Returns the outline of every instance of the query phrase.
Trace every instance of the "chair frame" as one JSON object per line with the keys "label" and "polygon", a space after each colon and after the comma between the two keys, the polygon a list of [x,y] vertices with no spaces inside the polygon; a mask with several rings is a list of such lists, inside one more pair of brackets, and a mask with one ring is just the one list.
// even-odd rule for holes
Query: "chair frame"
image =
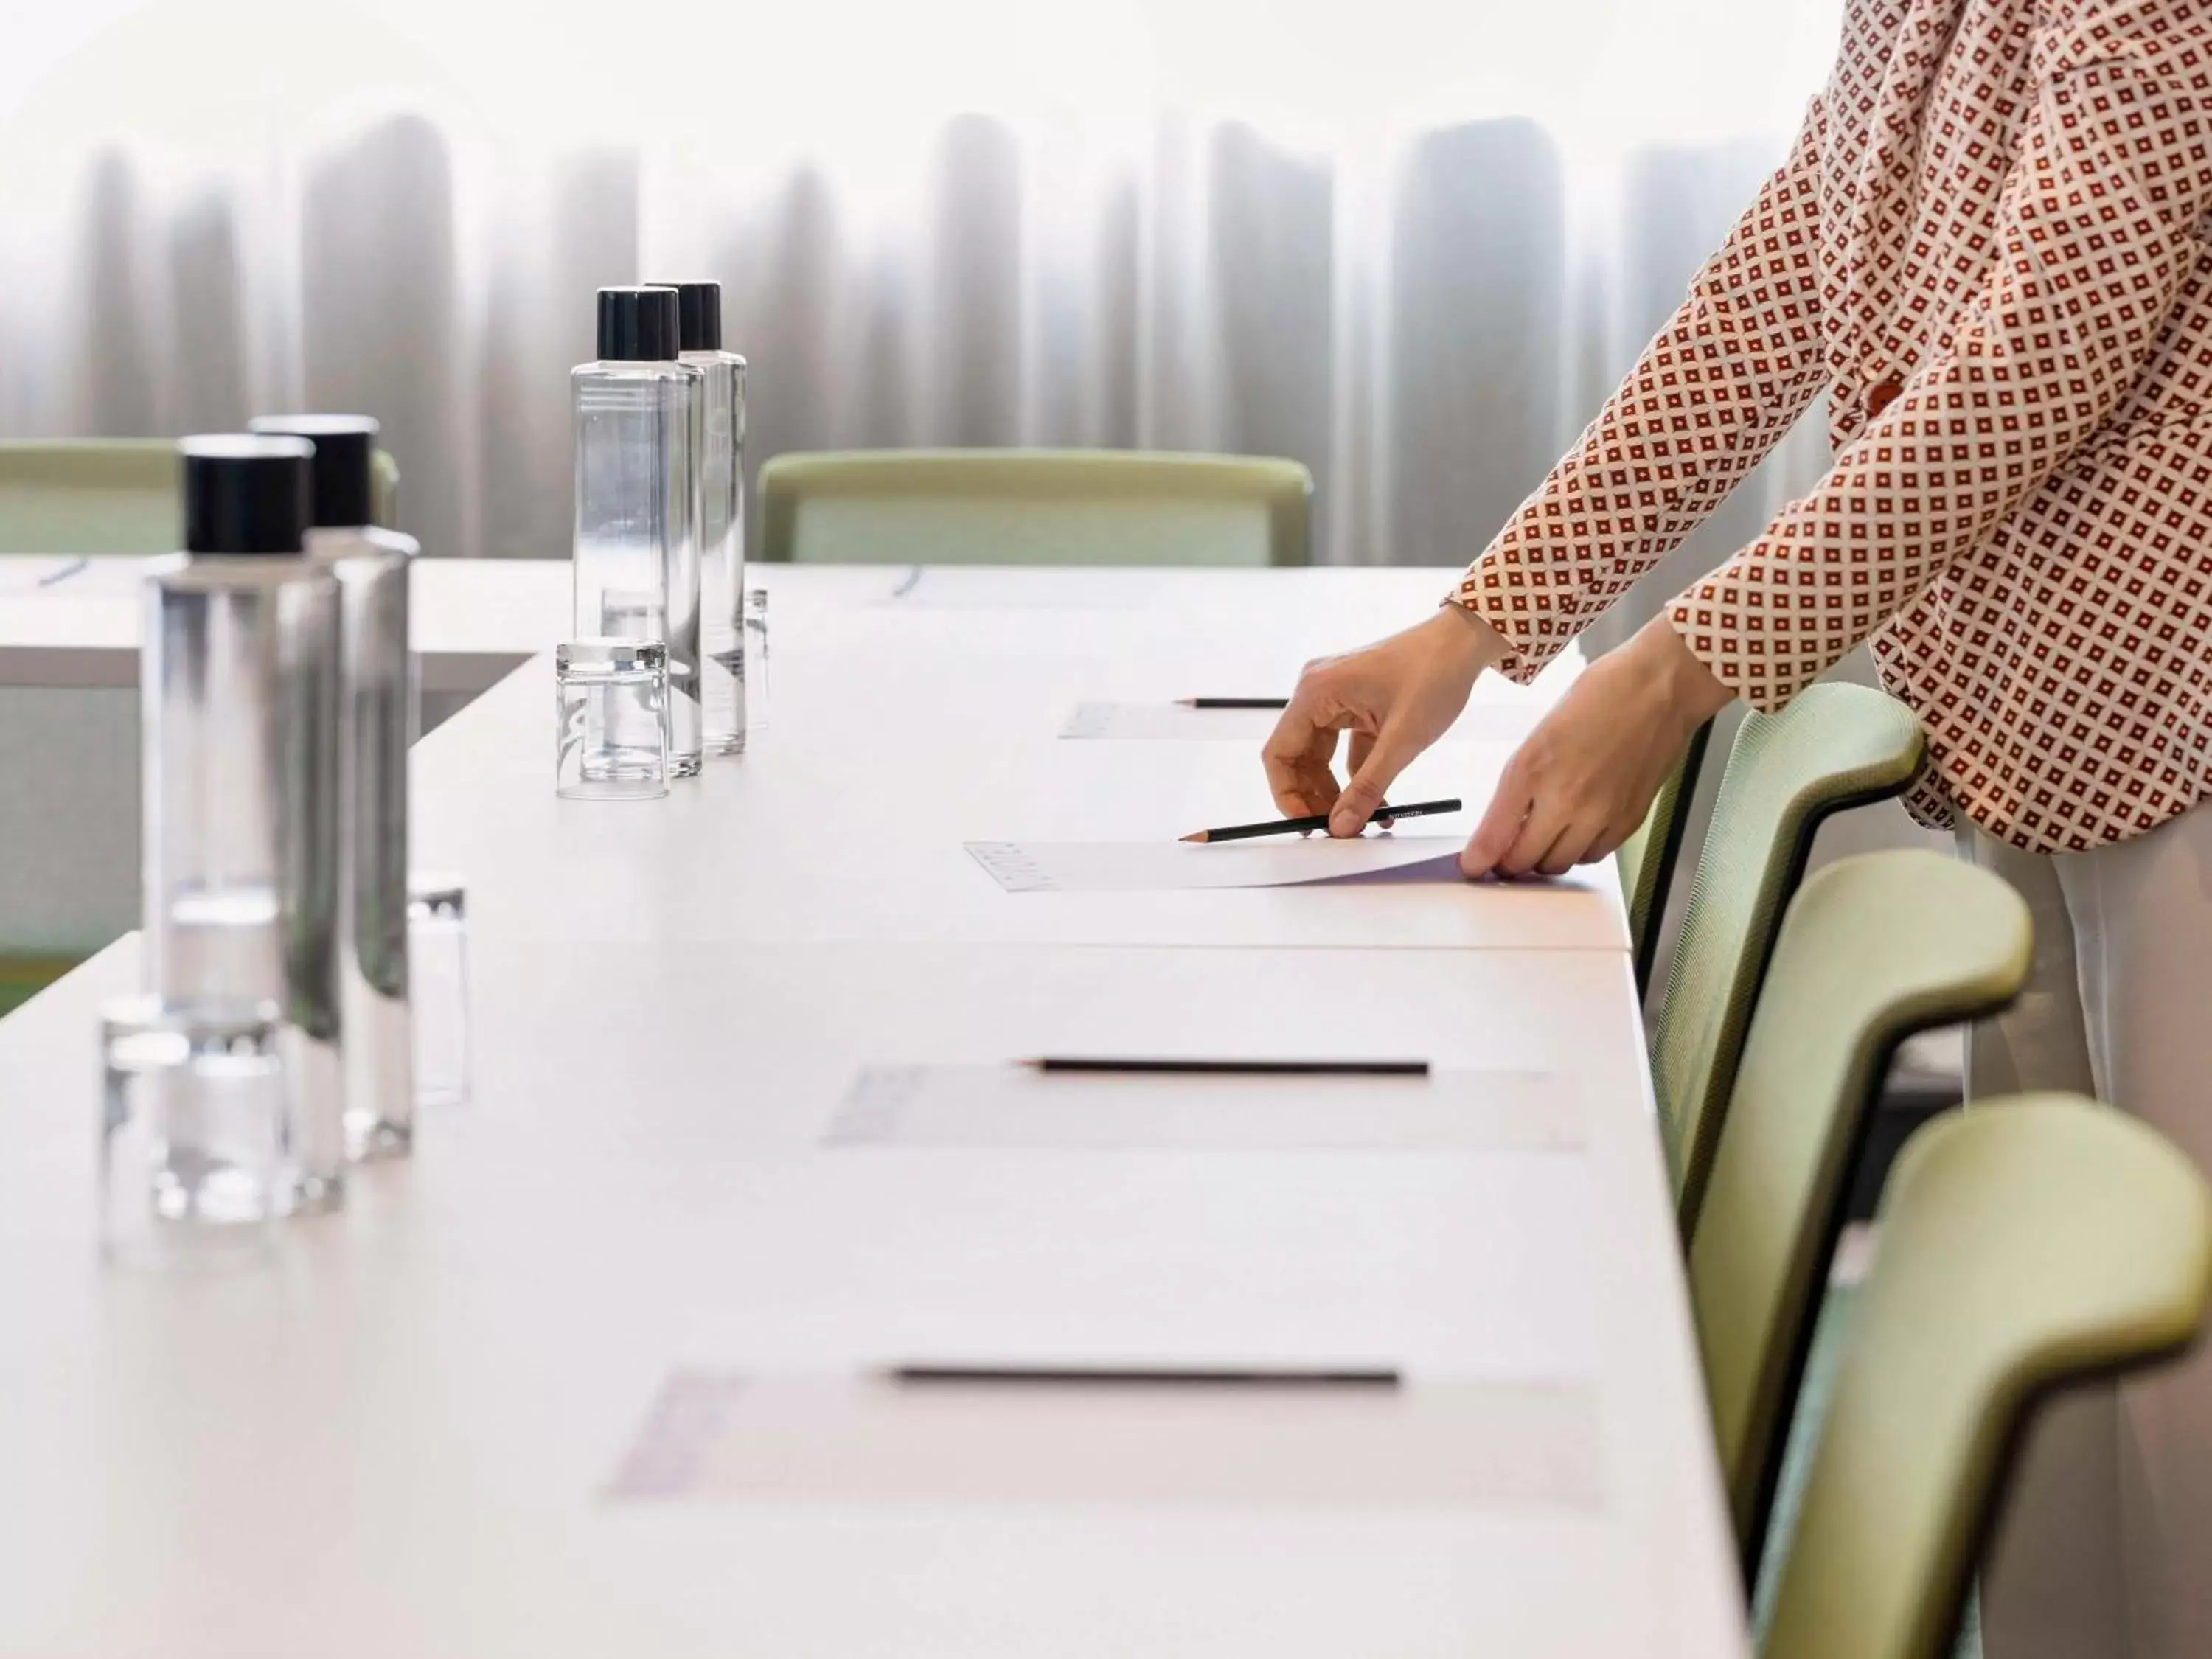
{"label": "chair frame", "polygon": [[[1675,770],[1673,809],[1656,846],[1647,845],[1644,856],[1651,871],[1641,930],[1637,928],[1636,895],[1627,895],[1631,924],[1634,981],[1639,1003],[1648,997],[1668,907],[1690,821],[1694,812],[1697,790],[1712,735],[1713,721],[1706,720],[1693,733]],[[1646,879],[1639,871],[1638,886],[1646,885]]]}
{"label": "chair frame", "polygon": [[[1910,790],[1928,763],[1923,731],[1920,752],[1911,775],[1899,782],[1879,784],[1815,802],[1806,809],[1773,873],[1776,878],[1776,917],[1751,964],[1751,994],[1734,1012],[1725,1012],[1717,1036],[1732,1042],[1739,1066],[1760,989],[1764,987],[1790,902],[1802,887],[1820,826],[1839,813],[1900,798]],[[1676,1186],[1677,1222],[1685,1242],[1693,1236],[1718,1134],[1718,1118],[1701,1100],[1688,1143],[1680,1140],[1681,1103],[1668,1100],[1662,1115],[1671,1178]],[[1707,843],[1692,878],[1692,897],[1711,845]],[[1728,769],[1724,765],[1720,787],[1726,790]],[[1735,763],[1735,744],[1732,741],[1729,764]],[[1674,994],[1671,974],[1667,995]]]}
{"label": "chair frame", "polygon": [[[1880,1103],[1899,1048],[1914,1036],[1960,1023],[1959,1013],[1948,1011],[1901,1022],[1875,1052],[1863,1094],[1855,1110],[1840,1166],[1847,1177],[1834,1194],[1815,1237],[1814,1258],[1819,1264],[1832,1261],[1849,1218],[1849,1172],[1860,1166],[1872,1135]],[[1764,1450],[1749,1516],[1739,1543],[1740,1563],[1746,1587],[1757,1585],[1786,1461],[1790,1418],[1786,1409]],[[1814,1300],[1793,1335],[1784,1359],[1781,1399],[1793,1405],[1800,1397],[1820,1322],[1817,1283]],[[2021,993],[2018,990],[1968,1012],[1967,1019],[1987,1018],[2014,1006]]]}
{"label": "chair frame", "polygon": [[[1948,1659],[1962,1623],[1972,1587],[1988,1557],[2014,1490],[2027,1438],[2049,1404],[2088,1389],[2156,1370],[2196,1354],[2205,1346],[2204,1287],[2199,1285],[2192,1327],[2173,1340],[2160,1343],[2130,1340],[2121,1357],[2081,1361],[2061,1359],[2045,1350],[2042,1380],[1977,1390],[1978,1424],[1991,1435],[1985,1461],[1961,1469],[1960,1504],[1950,1529],[1930,1540],[1940,1553],[1924,1560],[1928,1580],[1914,1630],[1902,1633],[1920,1639],[1904,1650],[1909,1659]],[[2112,1108],[2081,1096],[2032,1092],[1957,1108],[1922,1128],[1902,1153],[1893,1177],[1905,1175],[1929,1137],[1959,1133],[1962,1122],[1984,1114],[1996,1118],[2014,1109],[2061,1109],[2124,1116]],[[1785,1558],[1776,1588],[1785,1592],[1793,1563]],[[2177,1163],[2186,1162],[2168,1140],[2165,1147]],[[1832,1422],[1820,1429],[1823,1445],[1835,1429]],[[1897,1192],[1894,1183],[1883,1201],[1886,1213]],[[1761,1637],[1770,1643],[1776,1631],[1768,1625]]]}

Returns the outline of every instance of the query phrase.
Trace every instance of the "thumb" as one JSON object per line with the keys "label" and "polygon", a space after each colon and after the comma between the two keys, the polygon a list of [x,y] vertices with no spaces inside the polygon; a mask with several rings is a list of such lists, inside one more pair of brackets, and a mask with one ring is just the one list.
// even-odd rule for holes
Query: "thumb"
{"label": "thumb", "polygon": [[1329,827],[1331,836],[1346,837],[1358,835],[1385,799],[1388,787],[1419,752],[1421,745],[1407,736],[1401,722],[1386,722],[1332,809]]}

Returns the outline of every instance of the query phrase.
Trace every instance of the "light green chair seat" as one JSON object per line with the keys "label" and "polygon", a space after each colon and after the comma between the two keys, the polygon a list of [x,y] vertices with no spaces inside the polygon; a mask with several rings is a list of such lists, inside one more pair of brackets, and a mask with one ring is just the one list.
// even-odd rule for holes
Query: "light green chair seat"
{"label": "light green chair seat", "polygon": [[[180,465],[173,440],[88,440],[0,443],[0,553],[89,555],[142,555],[172,551],[179,545],[181,508]],[[391,524],[398,474],[391,455],[380,450],[375,453],[375,509],[379,523]]]}
{"label": "light green chair seat", "polygon": [[1640,999],[1648,990],[1672,884],[1711,732],[1711,721],[1698,727],[1679,764],[1662,785],[1640,826],[1616,852],[1616,866],[1628,915],[1637,991]]}
{"label": "light green chair seat", "polygon": [[915,564],[1140,565],[1259,567],[1307,564],[1310,560],[1310,477],[1298,462],[1273,459],[1119,451],[976,449],[791,453],[771,459],[759,472],[763,558],[772,562]]}
{"label": "light green chair seat", "polygon": [[1785,908],[1802,879],[1820,822],[1840,810],[1894,797],[1908,787],[1921,766],[1925,744],[1917,720],[1904,705],[1869,687],[1823,683],[1804,690],[1778,715],[1747,714],[1734,743],[1689,895],[1652,1036],[1652,1069],[1684,1237],[1693,1237],[1723,1106],[1735,1082],[1745,1036]]}
{"label": "light green chair seat", "polygon": [[1857,1298],[1833,1395],[1778,1583],[1761,1649],[1765,1659],[1941,1659],[1948,1651],[2026,1419],[2040,1398],[2067,1383],[2111,1375],[2181,1352],[2196,1337],[2212,1286],[2212,1196],[2185,1157],[2141,1122],[2072,1097],[2043,1096],[1992,1102],[1937,1119],[1910,1140],[1893,1170],[1881,1212],[1877,1260]]}
{"label": "light green chair seat", "polygon": [[1848,1186],[1897,1045],[1914,1032],[1988,1016],[2010,1003],[2026,981],[2033,944],[2027,906],[2002,878],[1958,860],[1925,850],[1896,850],[1840,860],[1810,878],[1789,905],[1717,1141],[1715,1160],[1687,1266],[1714,1429],[1748,1583],[1755,1580],[1796,1396],[1813,1339],[1821,1286],[1846,1214]]}

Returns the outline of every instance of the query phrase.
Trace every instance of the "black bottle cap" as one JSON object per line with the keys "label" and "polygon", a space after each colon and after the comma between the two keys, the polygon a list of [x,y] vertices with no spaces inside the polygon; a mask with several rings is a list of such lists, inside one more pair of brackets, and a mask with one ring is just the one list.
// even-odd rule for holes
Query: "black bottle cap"
{"label": "black bottle cap", "polygon": [[722,348],[722,336],[720,283],[714,281],[697,281],[668,283],[678,295],[680,347],[683,351],[720,351]]}
{"label": "black bottle cap", "polygon": [[313,522],[316,526],[348,527],[367,526],[374,522],[372,456],[380,426],[375,419],[362,415],[307,415],[258,416],[248,424],[255,434],[301,437],[313,443]]}
{"label": "black bottle cap", "polygon": [[225,555],[297,555],[313,520],[313,444],[301,438],[224,434],[187,437],[179,443],[184,483],[184,540],[187,553]]}
{"label": "black bottle cap", "polygon": [[603,288],[598,290],[597,356],[601,361],[641,362],[674,362],[681,352],[678,295],[673,288],[656,286]]}

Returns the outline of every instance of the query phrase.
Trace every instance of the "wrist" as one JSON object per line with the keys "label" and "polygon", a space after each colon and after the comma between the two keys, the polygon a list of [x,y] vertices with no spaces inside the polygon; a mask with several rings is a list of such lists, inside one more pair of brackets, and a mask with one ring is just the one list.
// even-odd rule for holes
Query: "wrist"
{"label": "wrist", "polygon": [[1704,723],[1735,699],[1734,691],[1714,675],[1677,632],[1668,615],[1662,612],[1641,629],[1632,645],[1660,696],[1680,717],[1686,732]]}
{"label": "wrist", "polygon": [[1482,615],[1455,601],[1446,601],[1428,625],[1445,643],[1445,648],[1466,665],[1470,679],[1503,661],[1512,652],[1510,643]]}

